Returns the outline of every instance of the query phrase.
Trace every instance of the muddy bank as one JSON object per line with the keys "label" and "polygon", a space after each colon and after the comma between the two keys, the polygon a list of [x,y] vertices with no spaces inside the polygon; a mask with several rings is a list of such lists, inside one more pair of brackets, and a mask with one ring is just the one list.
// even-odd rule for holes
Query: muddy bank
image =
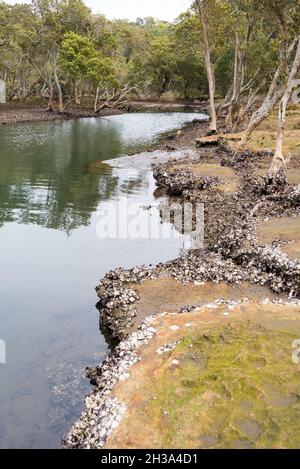
{"label": "muddy bank", "polygon": [[161,101],[130,101],[130,105],[137,110],[141,111],[164,112],[177,112],[184,111],[191,112],[208,113],[208,105],[206,101],[190,100],[180,100],[175,102]]}
{"label": "muddy bank", "polygon": [[25,122],[54,121],[58,121],[91,117],[97,117],[120,114],[126,112],[125,110],[113,109],[103,111],[96,115],[92,112],[85,109],[71,109],[62,113],[55,110],[48,112],[45,107],[38,106],[12,105],[0,105],[0,125]]}
{"label": "muddy bank", "polygon": [[[131,401],[124,398],[128,390],[139,387],[137,375],[142,376],[147,368],[147,347],[156,347],[149,356],[155,364],[155,350],[169,358],[185,334],[177,332],[193,325],[194,319],[200,327],[197,333],[202,334],[202,313],[206,310],[219,328],[220,319],[230,317],[233,311],[246,318],[242,313],[249,312],[249,320],[257,319],[267,309],[269,319],[287,310],[287,320],[293,320],[299,312],[300,286],[300,262],[297,251],[290,255],[287,245],[299,242],[298,237],[291,239],[282,237],[281,231],[273,230],[273,234],[262,224],[277,219],[276,227],[286,218],[296,220],[292,225],[296,233],[300,210],[300,189],[281,176],[273,183],[266,177],[255,174],[258,165],[270,157],[270,151],[236,153],[228,142],[220,141],[195,149],[195,141],[206,132],[205,124],[195,123],[186,130],[169,134],[158,148],[169,152],[170,158],[168,162],[159,162],[152,167],[160,194],[164,192],[179,202],[203,203],[205,210],[205,236],[203,249],[186,252],[178,259],[152,267],[139,267],[129,270],[120,268],[108,273],[96,287],[101,328],[121,342],[107,358],[104,364],[86,373],[96,387],[86,401],[86,409],[67,437],[65,443],[67,447],[101,448],[105,447],[139,447],[137,435],[134,430],[126,440],[122,432],[128,419],[137,423],[131,428],[138,430],[140,417],[146,426],[157,438],[149,441],[150,447],[204,447],[210,446],[221,447],[267,447],[271,439],[255,443],[261,433],[260,423],[242,422],[238,431],[228,439],[214,435],[208,440],[204,429],[201,441],[194,444],[177,438],[173,441],[165,440],[161,431],[154,427],[143,403],[139,409],[137,396]],[[160,407],[159,429],[163,422],[170,434],[173,430],[168,418],[174,411]],[[185,157],[172,158],[178,150],[190,151]],[[161,361],[150,373],[161,374]],[[143,393],[148,394],[147,381],[142,380]],[[161,329],[166,321],[173,321],[165,332]],[[242,366],[239,372],[247,378],[247,369]],[[177,414],[172,423],[180,425],[181,419]],[[238,438],[250,428],[248,438]],[[255,324],[251,327],[255,338],[258,333]],[[176,358],[168,366],[177,368]],[[281,435],[273,446],[280,447]],[[118,395],[118,390],[124,387],[127,391]],[[264,236],[266,229],[270,235],[267,240]],[[159,346],[157,340],[164,337]],[[250,314],[257,312],[255,318]]]}
{"label": "muddy bank", "polygon": [[70,106],[65,112],[61,113],[54,109],[50,112],[46,111],[47,105],[31,105],[11,103],[5,104],[0,104],[0,124],[8,124],[22,122],[49,121],[64,120],[93,117],[101,117],[133,112],[176,112],[176,111],[203,112],[207,112],[207,107],[206,103],[192,104],[194,103],[173,103],[138,101],[131,101],[116,108],[107,108],[96,114],[91,109],[86,106]]}
{"label": "muddy bank", "polygon": [[[181,202],[204,203],[205,227],[204,247],[200,252],[192,251],[175,260],[151,269],[138,268],[127,271],[119,269],[106,275],[96,289],[99,300],[99,308],[102,327],[109,329],[113,336],[123,340],[144,317],[136,306],[140,299],[140,285],[149,280],[153,281],[152,289],[156,291],[155,281],[166,278],[175,279],[181,283],[200,284],[204,282],[223,282],[239,285],[246,281],[268,287],[271,292],[298,298],[300,294],[300,265],[298,251],[299,233],[300,194],[298,188],[279,178],[275,184],[269,184],[265,178],[253,179],[252,174],[256,166],[255,159],[266,156],[250,153],[239,155],[233,162],[231,153],[224,147],[200,149],[198,154],[189,154],[187,158],[157,164],[153,168],[158,187]],[[269,239],[259,236],[265,219],[271,218],[279,229],[278,233],[268,227]],[[287,216],[290,221],[288,227],[294,226],[290,237],[280,238],[280,223],[286,223]],[[206,175],[208,166],[210,175]]]}

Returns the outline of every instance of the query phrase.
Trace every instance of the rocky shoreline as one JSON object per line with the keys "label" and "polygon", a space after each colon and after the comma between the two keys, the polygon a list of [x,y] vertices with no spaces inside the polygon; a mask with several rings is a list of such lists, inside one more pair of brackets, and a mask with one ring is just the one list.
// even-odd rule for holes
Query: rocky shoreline
{"label": "rocky shoreline", "polygon": [[106,440],[117,427],[123,416],[126,411],[126,405],[110,395],[113,388],[118,381],[126,380],[129,376],[128,372],[131,366],[138,362],[138,349],[149,342],[155,333],[155,329],[150,326],[152,318],[148,318],[137,331],[117,346],[113,353],[109,353],[100,366],[94,369],[86,369],[87,376],[96,387],[96,390],[86,397],[85,404],[85,410],[82,414],[80,420],[76,422],[73,428],[63,443],[64,446],[71,449],[101,449],[105,444]]}
{"label": "rocky shoreline", "polygon": [[[129,368],[139,361],[138,349],[149,342],[157,333],[151,324],[156,311],[150,316],[143,316],[139,311],[139,287],[145,283],[158,281],[167,277],[185,285],[219,284],[223,282],[242,287],[245,282],[266,287],[275,295],[272,299],[266,297],[263,302],[286,305],[300,304],[300,260],[289,258],[284,251],[285,242],[277,238],[270,244],[262,244],[256,235],[260,221],[280,217],[297,217],[300,213],[300,188],[290,184],[282,174],[272,183],[267,177],[255,178],[253,174],[259,162],[270,156],[268,151],[236,153],[227,142],[222,141],[215,145],[201,147],[193,158],[174,160],[153,165],[153,173],[160,190],[182,202],[203,203],[205,208],[205,241],[203,250],[192,250],[175,260],[152,267],[139,267],[129,270],[120,268],[108,273],[95,289],[99,298],[100,325],[120,342],[114,350],[109,353],[103,364],[93,369],[87,369],[87,376],[95,387],[86,399],[84,411],[80,419],[76,422],[64,441],[64,446],[68,448],[103,448],[107,439],[118,426],[126,411],[123,403],[114,398],[113,389],[117,382],[129,379]],[[160,143],[160,148],[165,149],[171,139],[173,151],[184,148],[199,131],[200,127],[204,133],[205,125],[195,124],[189,128]],[[220,175],[204,176],[197,172],[198,166],[217,165],[220,169]],[[238,180],[237,187],[227,191],[230,186],[223,168],[232,168]],[[224,301],[233,306],[241,302],[247,303],[249,299],[233,299],[216,298],[213,303],[218,305]],[[186,313],[197,308],[197,304],[188,303],[173,313]],[[225,183],[227,190],[220,189]]]}

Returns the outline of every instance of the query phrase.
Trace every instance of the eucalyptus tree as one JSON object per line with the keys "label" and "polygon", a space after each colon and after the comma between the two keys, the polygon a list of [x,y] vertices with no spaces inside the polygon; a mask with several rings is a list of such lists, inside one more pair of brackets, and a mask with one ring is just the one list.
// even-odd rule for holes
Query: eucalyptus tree
{"label": "eucalyptus tree", "polygon": [[175,43],[170,24],[159,21],[155,22],[152,18],[148,18],[142,21],[140,20],[138,26],[140,33],[140,39],[136,41],[134,46],[126,63],[129,81],[135,84],[143,82],[144,92],[161,97],[165,92],[169,91],[172,84],[174,84],[174,80],[176,69],[176,56]]}
{"label": "eucalyptus tree", "polygon": [[28,62],[26,53],[30,47],[30,43],[33,33],[35,19],[33,14],[29,5],[25,4],[8,5],[0,3],[0,37],[4,38],[0,42],[1,49],[0,50],[0,60],[1,78],[8,82],[10,90],[10,97],[25,98],[30,93],[31,81],[35,78],[29,63]]}
{"label": "eucalyptus tree", "polygon": [[8,44],[8,39],[6,31],[6,26],[8,6],[7,4],[1,1],[0,4],[0,46],[1,48]]}
{"label": "eucalyptus tree", "polygon": [[224,56],[232,46],[230,40],[232,33],[231,23],[232,23],[230,3],[225,0],[196,0],[193,4],[193,9],[198,15],[200,22],[200,27],[202,42],[202,46],[206,70],[209,93],[210,121],[210,125],[209,129],[211,133],[217,133],[217,120],[218,118],[216,106],[216,89],[215,70],[218,63]]}
{"label": "eucalyptus tree", "polygon": [[250,139],[253,131],[265,120],[283,96],[289,74],[299,31],[300,3],[288,0],[277,0],[274,2],[267,2],[264,0],[257,0],[256,5],[263,10],[263,14],[266,15],[269,21],[271,20],[274,28],[274,41],[277,46],[277,57],[273,64],[273,72],[269,84],[269,89],[261,106],[252,114],[241,142],[241,147],[244,147]]}
{"label": "eucalyptus tree", "polygon": [[97,109],[100,89],[106,88],[113,85],[116,86],[117,81],[114,72],[112,60],[104,56],[96,48],[91,39],[73,32],[69,32],[64,35],[59,59],[59,63],[62,71],[72,84],[73,94],[63,109],[65,110],[73,99],[80,105],[80,100],[84,93],[84,86],[88,85],[92,85],[95,89],[94,95],[96,96],[94,106],[95,112]]}
{"label": "eucalyptus tree", "polygon": [[[269,72],[269,60],[271,56],[274,60],[274,42],[272,41],[274,34],[274,25],[263,15],[261,10],[258,8],[255,0],[229,0],[228,3],[230,7],[230,28],[232,32],[234,53],[233,77],[231,86],[223,103],[220,107],[220,111],[228,110],[226,123],[228,130],[236,130],[246,117],[249,111],[252,107],[258,94],[262,91],[266,83],[266,78]],[[243,107],[244,97],[248,92],[248,103]]]}
{"label": "eucalyptus tree", "polygon": [[296,87],[298,87],[298,82],[296,82],[296,78],[298,73],[300,69],[300,33],[297,39],[296,51],[293,63],[291,67],[284,93],[279,105],[278,128],[276,143],[276,147],[274,155],[269,172],[271,177],[275,177],[281,169],[285,169],[286,165],[288,161],[289,157],[285,157],[283,153],[283,146],[286,122],[286,118],[287,106]]}
{"label": "eucalyptus tree", "polygon": [[173,81],[174,87],[180,94],[183,98],[197,98],[206,95],[207,83],[203,58],[201,51],[201,42],[200,25],[198,16],[188,11],[179,16],[172,27],[171,33],[173,37],[174,45],[174,54],[176,62],[176,74]]}
{"label": "eucalyptus tree", "polygon": [[10,42],[10,38],[7,21],[8,14],[9,10],[9,6],[5,3],[1,1],[0,4],[0,78],[5,82],[7,78],[7,65],[6,60],[7,52],[7,48]]}
{"label": "eucalyptus tree", "polygon": [[155,38],[150,42],[145,65],[145,73],[152,78],[151,86],[157,93],[160,98],[170,87],[175,76],[176,64],[176,60],[174,52],[174,44],[171,37],[167,34]]}
{"label": "eucalyptus tree", "polygon": [[202,32],[204,51],[205,62],[209,89],[209,96],[210,118],[210,124],[209,129],[211,133],[217,133],[217,115],[215,103],[215,79],[213,67],[211,57],[211,49],[209,39],[207,17],[206,8],[207,4],[206,0],[196,0],[196,3],[202,27]]}
{"label": "eucalyptus tree", "polygon": [[64,35],[67,31],[87,32],[89,24],[89,19],[90,11],[81,0],[32,0],[32,5],[33,11],[37,19],[37,25],[35,29],[35,36],[32,42],[31,52],[29,57],[34,68],[47,85],[49,94],[49,98],[48,109],[52,111],[53,105],[54,85],[58,94],[59,110],[61,113],[64,107],[63,102],[63,94],[61,82],[61,77],[58,68],[58,59],[61,48]]}

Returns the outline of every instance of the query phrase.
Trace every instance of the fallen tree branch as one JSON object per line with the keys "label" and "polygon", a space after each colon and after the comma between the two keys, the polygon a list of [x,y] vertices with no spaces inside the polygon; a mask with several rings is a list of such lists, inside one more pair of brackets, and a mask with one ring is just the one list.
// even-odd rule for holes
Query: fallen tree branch
{"label": "fallen tree branch", "polygon": [[106,108],[115,108],[119,105],[125,103],[126,101],[122,102],[125,97],[126,96],[131,92],[135,92],[140,96],[138,88],[138,85],[136,86],[129,87],[128,83],[119,95],[116,95],[114,92],[112,96],[108,97],[106,101],[99,107],[93,113],[97,114]]}

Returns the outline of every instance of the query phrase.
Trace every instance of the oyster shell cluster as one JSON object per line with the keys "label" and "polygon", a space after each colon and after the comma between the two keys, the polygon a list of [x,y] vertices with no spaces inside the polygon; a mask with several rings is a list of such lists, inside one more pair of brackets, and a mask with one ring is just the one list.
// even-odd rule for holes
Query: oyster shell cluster
{"label": "oyster shell cluster", "polygon": [[[227,143],[220,142],[218,148],[200,149],[198,158],[187,161],[182,160],[155,165],[153,171],[158,187],[163,189],[169,194],[179,196],[180,201],[203,202],[205,207],[205,248],[201,251],[191,250],[174,260],[152,267],[138,267],[128,270],[119,268],[106,274],[95,289],[99,298],[100,321],[101,326],[107,328],[112,336],[121,341],[113,351],[108,353],[103,363],[95,368],[86,370],[87,376],[96,387],[86,399],[84,411],[69,433],[64,441],[64,446],[70,448],[103,448],[107,439],[119,424],[126,410],[126,405],[115,398],[112,391],[117,381],[128,379],[130,375],[130,367],[139,360],[138,348],[150,341],[155,334],[155,329],[150,325],[154,317],[149,317],[140,324],[137,314],[137,303],[140,298],[137,287],[145,280],[154,280],[166,275],[183,283],[192,283],[197,285],[207,282],[223,282],[240,285],[244,282],[269,286],[274,292],[287,293],[285,298],[270,299],[266,298],[265,302],[292,304],[300,304],[300,260],[292,260],[282,250],[282,243],[276,241],[270,245],[260,245],[255,235],[255,229],[259,220],[276,216],[297,216],[300,212],[300,187],[289,185],[282,174],[272,181],[268,178],[252,178],[256,160],[268,157],[270,153],[266,151],[255,153],[249,151],[241,152],[233,151]],[[218,163],[222,165],[234,167],[239,173],[241,182],[237,192],[230,194],[211,190],[223,182],[217,177],[201,177],[188,168],[180,168],[181,163],[200,162]],[[212,308],[225,304],[230,307],[249,300],[245,298],[241,300],[229,300],[217,299],[211,304]],[[170,351],[175,344],[166,344],[156,352],[160,354]],[[187,305],[177,313],[191,311],[195,307]],[[137,329],[132,332],[133,325]]]}

